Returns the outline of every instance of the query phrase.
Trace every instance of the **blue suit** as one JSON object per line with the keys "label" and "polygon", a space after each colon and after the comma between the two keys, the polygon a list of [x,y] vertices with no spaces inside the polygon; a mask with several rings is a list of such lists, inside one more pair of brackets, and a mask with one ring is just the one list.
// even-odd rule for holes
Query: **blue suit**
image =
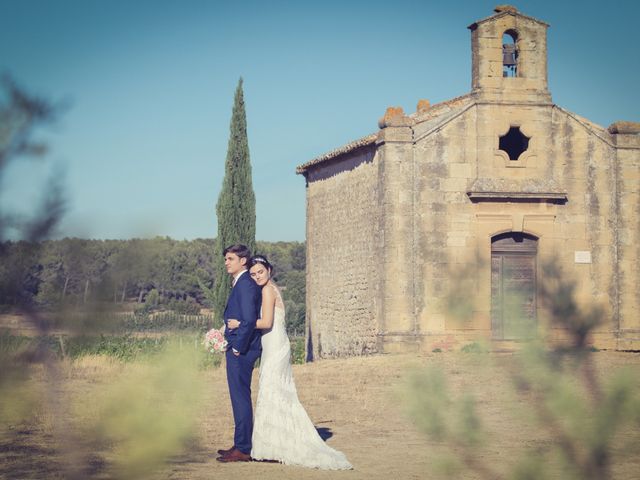
{"label": "blue suit", "polygon": [[[234,446],[243,453],[250,454],[253,425],[253,417],[251,397],[251,380],[253,368],[262,351],[261,342],[261,330],[255,328],[257,320],[260,315],[261,299],[261,289],[250,277],[249,273],[245,272],[238,279],[230,294],[224,313],[225,328],[230,318],[241,321],[239,328],[233,330],[225,329],[225,337],[228,343],[226,358],[227,377],[235,423]],[[234,355],[232,348],[241,353],[239,356]]]}

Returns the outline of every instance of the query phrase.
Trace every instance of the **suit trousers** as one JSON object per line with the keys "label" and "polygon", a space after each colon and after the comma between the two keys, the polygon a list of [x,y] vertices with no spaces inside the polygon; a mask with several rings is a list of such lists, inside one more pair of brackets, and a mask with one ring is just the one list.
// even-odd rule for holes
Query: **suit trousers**
{"label": "suit trousers", "polygon": [[252,446],[251,442],[253,427],[253,415],[251,395],[251,382],[254,365],[260,356],[260,350],[250,350],[245,354],[235,356],[230,348],[226,353],[226,362],[227,378],[232,406],[235,427],[234,440],[234,446],[243,453],[250,454]]}

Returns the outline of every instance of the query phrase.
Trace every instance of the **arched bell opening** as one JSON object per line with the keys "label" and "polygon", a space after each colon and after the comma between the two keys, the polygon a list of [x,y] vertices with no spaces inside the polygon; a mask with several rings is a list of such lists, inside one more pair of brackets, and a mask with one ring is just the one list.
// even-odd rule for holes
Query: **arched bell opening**
{"label": "arched bell opening", "polygon": [[507,30],[503,35],[502,41],[503,59],[503,77],[518,77],[518,57],[517,42],[518,34],[513,30]]}

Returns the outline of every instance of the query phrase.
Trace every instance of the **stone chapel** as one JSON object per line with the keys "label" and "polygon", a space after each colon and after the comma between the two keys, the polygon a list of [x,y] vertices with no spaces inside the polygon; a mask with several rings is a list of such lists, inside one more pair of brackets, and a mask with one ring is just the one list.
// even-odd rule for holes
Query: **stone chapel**
{"label": "stone chapel", "polygon": [[603,308],[603,321],[590,340],[598,348],[627,350],[640,348],[640,123],[621,121],[604,128],[553,103],[547,82],[547,24],[508,5],[496,7],[494,14],[471,24],[472,92],[437,105],[421,100],[415,113],[405,114],[401,108],[388,108],[376,132],[296,167],[306,180],[307,302],[307,359],[386,352],[458,348],[479,338],[490,339],[496,347],[523,339],[523,325],[560,338],[563,333],[551,327],[541,292],[553,279],[546,273],[548,264],[561,269],[563,279],[575,282],[579,306]]}

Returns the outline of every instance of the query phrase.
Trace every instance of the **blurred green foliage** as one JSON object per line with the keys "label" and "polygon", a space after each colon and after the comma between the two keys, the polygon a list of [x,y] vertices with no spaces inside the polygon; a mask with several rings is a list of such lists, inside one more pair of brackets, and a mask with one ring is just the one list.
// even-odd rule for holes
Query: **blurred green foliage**
{"label": "blurred green foliage", "polygon": [[[583,309],[575,301],[575,283],[562,277],[561,272],[552,265],[546,265],[543,270],[547,279],[539,291],[541,304],[552,314],[550,327],[563,329],[567,335],[566,341],[553,345],[546,340],[545,329],[538,325],[538,335],[531,338],[530,328],[526,331],[518,351],[510,357],[506,368],[494,362],[488,348],[477,342],[462,347],[477,374],[506,375],[513,394],[510,405],[505,405],[504,411],[490,414],[510,415],[510,408],[519,408],[519,415],[524,422],[534,421],[545,436],[543,441],[521,441],[524,446],[519,459],[508,459],[504,465],[488,464],[484,451],[502,440],[495,437],[483,422],[480,412],[483,406],[474,393],[464,388],[454,395],[442,370],[434,366],[411,374],[406,403],[410,414],[424,433],[434,440],[448,446],[449,454],[434,462],[439,468],[439,473],[451,478],[459,478],[466,470],[479,478],[527,480],[549,478],[606,480],[612,478],[612,464],[621,455],[633,456],[640,453],[640,385],[631,372],[624,369],[598,374],[593,361],[594,350],[589,346],[590,334],[603,318],[599,308]],[[622,430],[629,440],[624,448],[617,447]]]}
{"label": "blurred green foliage", "polygon": [[[196,420],[202,405],[201,367],[221,362],[204,351],[201,332],[153,338],[117,334],[112,325],[105,325],[107,305],[127,301],[132,294],[139,304],[147,292],[156,287],[158,304],[161,298],[188,301],[188,286],[197,284],[194,276],[208,277],[204,257],[210,258],[212,241],[181,243],[169,240],[91,241],[78,239],[48,240],[64,212],[65,204],[61,186],[54,181],[43,187],[43,201],[27,215],[0,209],[0,302],[3,312],[20,314],[20,328],[32,332],[30,337],[0,333],[0,454],[0,474],[12,478],[63,478],[67,479],[106,478],[138,479],[151,477],[171,456],[181,453],[186,442],[195,435]],[[46,145],[33,138],[38,127],[54,120],[57,107],[24,91],[6,74],[0,81],[0,184],[8,163],[46,154]],[[95,367],[104,369],[109,382],[88,383],[92,391],[84,389],[74,396],[73,383],[74,360],[87,355],[129,361],[126,369],[111,369],[112,362],[95,362]],[[50,449],[20,443],[24,436],[33,432],[43,430]],[[69,306],[80,307],[80,315],[71,315]],[[182,255],[182,246],[189,250],[189,255]],[[7,238],[24,238],[16,243]]]}
{"label": "blurred green foliage", "polygon": [[74,403],[76,411],[74,417],[81,420],[76,427],[79,438],[86,444],[107,446],[112,455],[108,468],[113,478],[126,479],[147,478],[163,466],[165,461],[183,450],[187,442],[195,433],[198,415],[202,406],[204,386],[198,373],[199,360],[194,350],[181,348],[177,342],[170,342],[162,352],[149,361],[138,363],[137,367],[103,385],[99,385],[82,398],[76,398]]}
{"label": "blurred green foliage", "polygon": [[0,336],[0,355],[7,361],[23,352],[43,347],[58,359],[64,358],[74,360],[91,355],[107,356],[123,362],[132,362],[144,360],[149,357],[163,353],[170,344],[176,343],[183,349],[193,350],[200,357],[199,364],[204,368],[220,365],[221,355],[217,354],[213,355],[207,352],[202,344],[203,335],[198,332],[165,332],[165,335],[151,337],[128,335],[69,336],[51,335],[35,337],[31,336],[17,335],[4,331]]}

